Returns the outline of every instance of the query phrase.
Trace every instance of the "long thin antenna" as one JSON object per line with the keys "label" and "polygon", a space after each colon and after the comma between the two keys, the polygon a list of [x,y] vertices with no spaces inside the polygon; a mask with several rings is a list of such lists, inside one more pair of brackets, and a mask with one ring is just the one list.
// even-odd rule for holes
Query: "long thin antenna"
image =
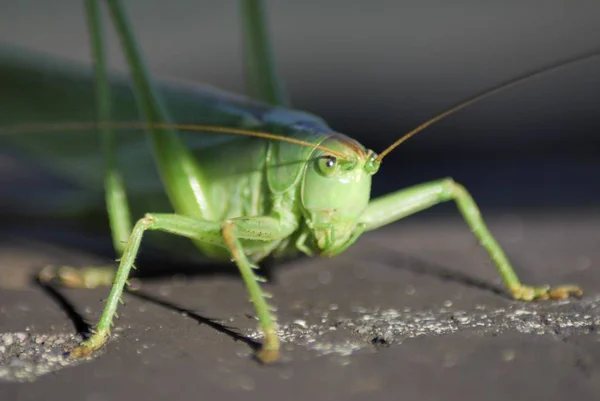
{"label": "long thin antenna", "polygon": [[206,125],[182,124],[160,123],[130,122],[63,122],[61,123],[54,123],[26,124],[4,127],[0,126],[0,135],[5,134],[24,134],[40,132],[53,132],[101,129],[106,128],[121,130],[133,129],[134,130],[149,129],[153,128],[158,129],[175,129],[180,131],[222,133],[225,134],[247,136],[292,143],[297,145],[319,149],[341,159],[345,159],[346,155],[341,152],[303,140],[292,138],[266,132],[257,131],[220,126]]}
{"label": "long thin antenna", "polygon": [[543,75],[547,73],[554,72],[578,62],[587,61],[600,55],[600,53],[597,49],[596,51],[564,60],[553,64],[549,66],[542,67],[519,77],[511,79],[472,97],[452,107],[421,124],[417,127],[404,135],[378,155],[375,162],[381,162],[383,158],[401,144],[419,132],[446,117],[478,101],[530,79]]}

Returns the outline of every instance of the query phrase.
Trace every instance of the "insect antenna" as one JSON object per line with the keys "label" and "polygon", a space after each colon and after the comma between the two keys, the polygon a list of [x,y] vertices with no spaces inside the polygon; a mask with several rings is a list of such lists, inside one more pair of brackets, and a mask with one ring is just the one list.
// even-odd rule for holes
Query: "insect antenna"
{"label": "insect antenna", "polygon": [[4,127],[0,126],[0,135],[5,134],[23,134],[41,132],[51,132],[87,130],[106,128],[120,130],[165,129],[173,129],[190,132],[205,132],[254,137],[291,143],[321,150],[341,159],[347,158],[343,153],[329,148],[306,141],[266,132],[212,125],[179,124],[175,123],[157,123],[135,122],[60,122],[56,123],[26,124]]}
{"label": "insect antenna", "polygon": [[556,71],[582,61],[587,61],[600,55],[600,53],[597,49],[596,51],[577,56],[551,64],[551,65],[542,67],[513,79],[503,82],[472,97],[442,112],[421,124],[401,137],[379,154],[375,160],[376,163],[380,163],[384,157],[401,144],[419,132],[448,116],[472,104],[499,92],[507,89],[530,79],[536,78],[548,73]]}

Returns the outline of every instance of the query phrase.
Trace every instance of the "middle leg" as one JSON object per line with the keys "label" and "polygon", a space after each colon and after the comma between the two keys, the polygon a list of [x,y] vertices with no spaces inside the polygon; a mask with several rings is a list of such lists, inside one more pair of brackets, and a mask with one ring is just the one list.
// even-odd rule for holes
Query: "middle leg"
{"label": "middle leg", "polygon": [[118,304],[121,300],[122,294],[139,249],[144,233],[149,230],[157,230],[220,246],[226,247],[230,252],[239,269],[259,319],[259,325],[265,337],[265,341],[257,356],[262,362],[272,362],[278,358],[279,342],[275,329],[274,318],[271,313],[272,307],[268,305],[265,299],[269,295],[262,291],[258,283],[263,280],[252,271],[256,266],[250,263],[243,248],[243,240],[264,241],[267,246],[290,235],[298,227],[292,221],[268,216],[242,217],[220,222],[209,221],[172,214],[148,214],[137,222],[127,243],[108,298],[104,310],[92,336],[71,352],[72,357],[84,357],[103,346],[108,340]]}

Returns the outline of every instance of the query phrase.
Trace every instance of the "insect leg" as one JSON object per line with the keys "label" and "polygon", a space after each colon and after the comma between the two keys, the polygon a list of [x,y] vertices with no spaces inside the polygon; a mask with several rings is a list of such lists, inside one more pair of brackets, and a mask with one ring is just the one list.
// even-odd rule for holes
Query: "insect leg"
{"label": "insect leg", "polygon": [[[104,183],[106,204],[108,213],[114,248],[117,254],[121,256],[132,229],[132,222],[123,177],[117,166],[117,150],[115,131],[108,126],[100,127],[100,134],[105,162],[105,179]],[[110,86],[108,81],[107,66],[99,4],[98,0],[86,0],[86,10],[88,25],[90,33],[90,45],[94,62],[96,99],[97,105],[97,117],[99,121],[112,121],[111,108]]]}
{"label": "insect leg", "polygon": [[244,249],[244,241],[264,241],[266,246],[270,246],[275,242],[289,236],[297,227],[297,223],[290,219],[265,216],[236,218],[222,222],[209,221],[172,214],[148,214],[137,222],[127,243],[112,287],[103,312],[93,335],[72,351],[70,356],[74,358],[84,357],[103,346],[109,337],[118,304],[120,300],[130,272],[138,252],[144,232],[150,230],[157,230],[224,247],[229,250],[239,269],[250,294],[250,298],[254,306],[266,341],[257,356],[262,362],[272,362],[278,358],[279,340],[276,333],[272,309],[264,299],[270,295],[263,292],[258,283],[261,279],[252,271],[256,266],[250,263]]}
{"label": "insect leg", "polygon": [[288,104],[282,83],[277,72],[271,45],[264,2],[263,0],[241,0],[246,79],[247,91],[248,95],[257,99],[271,104],[284,106]]}
{"label": "insect leg", "polygon": [[168,127],[159,128],[156,124],[163,125],[171,123],[170,116],[158,89],[154,84],[134,34],[132,26],[122,2],[118,0],[106,0],[112,21],[120,40],[122,49],[128,64],[137,101],[141,114],[145,121],[152,124],[147,130],[153,150],[154,158],[159,171],[164,189],[174,210],[179,214],[198,217],[211,220],[214,214],[202,183],[211,178],[202,171],[193,152],[188,148],[175,129]]}
{"label": "insect leg", "polygon": [[581,295],[582,291],[578,287],[569,285],[552,288],[548,286],[534,287],[522,285],[502,249],[486,226],[476,204],[466,189],[461,185],[448,178],[405,189],[373,200],[361,218],[361,223],[366,224],[365,231],[370,231],[410,215],[446,201],[454,200],[465,220],[480,243],[487,251],[490,257],[497,267],[508,289],[515,299],[525,300],[529,301],[535,299],[566,299],[570,294]]}
{"label": "insect leg", "polygon": [[[113,243],[113,247],[117,256],[121,256],[132,229],[132,222],[123,177],[117,166],[117,148],[115,139],[115,131],[109,127],[103,126],[99,131],[105,163],[105,176],[104,183],[105,199]],[[86,15],[90,38],[90,45],[94,62],[95,87],[97,114],[98,121],[112,121],[111,114],[111,107],[110,86],[108,81],[107,66],[99,4],[99,0],[86,0],[85,5]],[[84,268],[65,266],[60,267],[48,266],[40,272],[39,277],[42,281],[56,281],[62,285],[75,288],[93,288],[110,285],[114,279],[115,269],[113,265],[109,266],[85,267]]]}
{"label": "insect leg", "polygon": [[[262,348],[256,355],[259,360],[264,363],[270,363],[276,361],[279,357],[280,342],[276,332],[275,321],[275,316],[271,313],[276,310],[268,304],[265,299],[267,296],[261,289],[258,283],[258,279],[252,270],[258,268],[258,266],[251,264],[245,254],[239,239],[241,237],[255,237],[257,233],[269,228],[268,226],[260,223],[260,218],[246,218],[242,219],[233,219],[224,222],[222,230],[223,237],[239,269],[243,279],[250,294],[250,299],[254,306],[259,320],[259,324],[264,335],[264,342]],[[290,235],[293,229],[293,227],[287,230]],[[277,230],[277,227],[271,228]]]}

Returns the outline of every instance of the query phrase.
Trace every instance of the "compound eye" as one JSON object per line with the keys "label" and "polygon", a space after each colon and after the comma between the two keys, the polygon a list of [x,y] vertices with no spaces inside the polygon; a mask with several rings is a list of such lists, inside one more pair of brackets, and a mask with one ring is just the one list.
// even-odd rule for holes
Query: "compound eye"
{"label": "compound eye", "polygon": [[329,155],[324,155],[317,158],[316,165],[317,170],[322,176],[329,177],[333,176],[339,169],[339,164],[337,161],[336,157]]}

